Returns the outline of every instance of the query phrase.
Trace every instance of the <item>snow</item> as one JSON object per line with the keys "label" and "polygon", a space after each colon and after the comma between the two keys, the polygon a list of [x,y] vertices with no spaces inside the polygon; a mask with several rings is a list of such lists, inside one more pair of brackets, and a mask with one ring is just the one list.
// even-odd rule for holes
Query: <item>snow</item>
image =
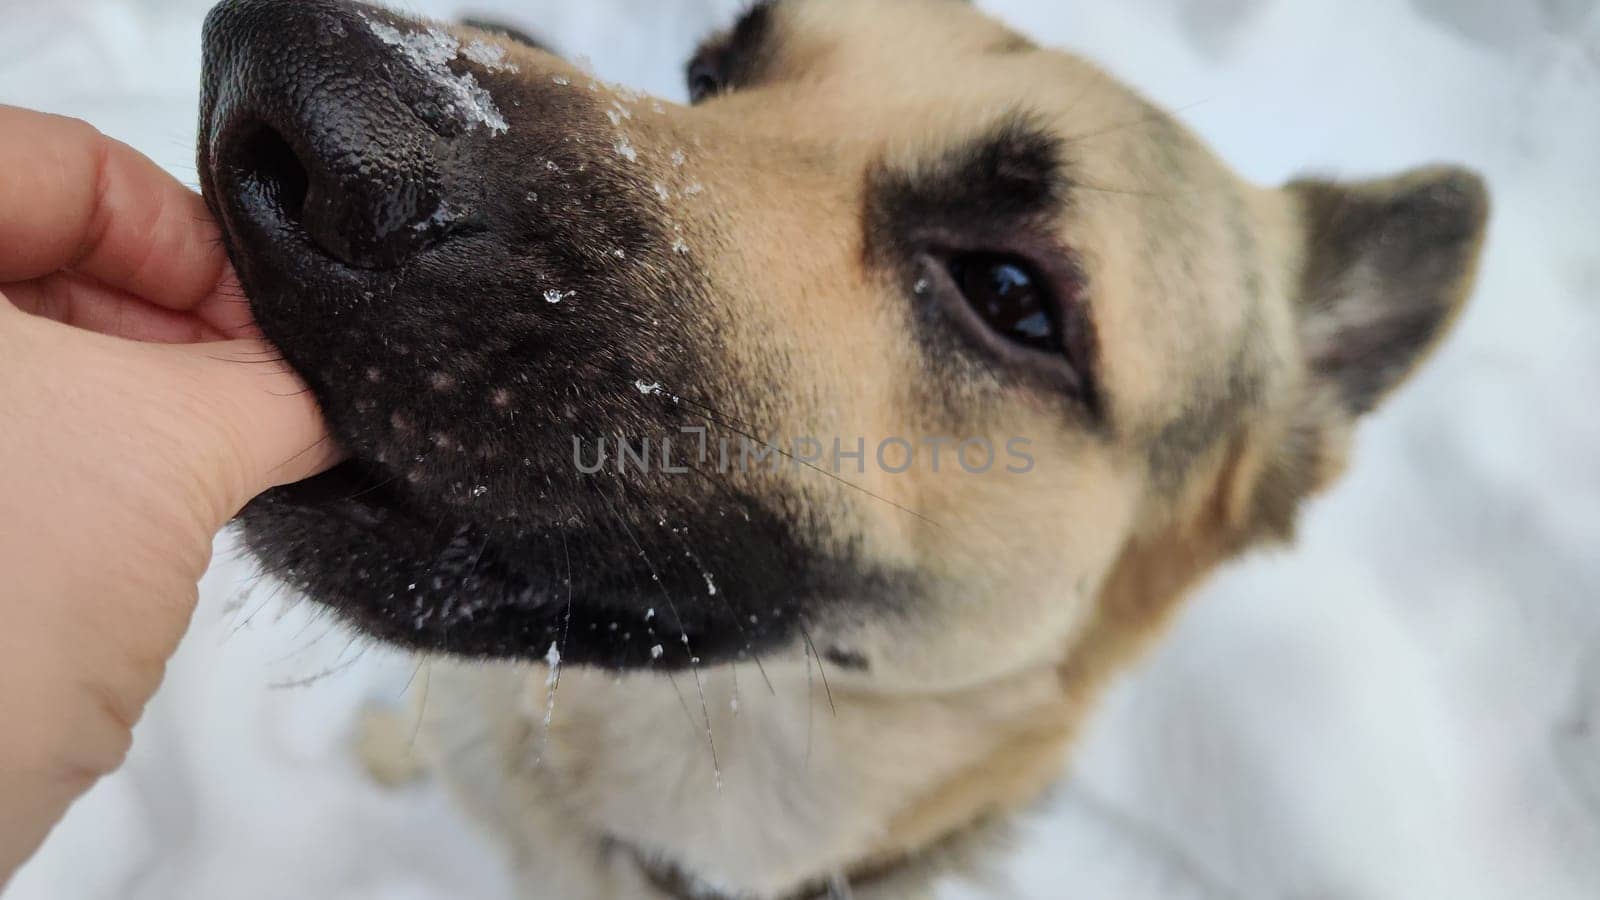
{"label": "snow", "polygon": [[545,662],[549,670],[546,683],[547,687],[553,687],[559,680],[559,676],[562,659],[558,644],[554,641],[546,653]]}
{"label": "snow", "polygon": [[[457,74],[451,71],[449,64],[463,54],[462,46],[452,35],[438,28],[430,27],[417,31],[403,30],[385,22],[368,19],[365,25],[380,41],[400,49],[405,59],[422,75],[434,83],[449,99],[456,112],[470,124],[481,124],[497,135],[508,131],[508,125],[493,99],[470,72]],[[475,43],[466,50],[466,56],[490,68],[497,68],[505,52],[494,47],[497,56],[481,43]]]}
{"label": "snow", "polygon": [[[1365,176],[1437,159],[1467,162],[1488,174],[1497,207],[1479,294],[1452,341],[1359,437],[1349,478],[1307,516],[1298,547],[1236,565],[1193,600],[1149,660],[1116,687],[1086,730],[1072,777],[1021,824],[995,878],[948,886],[944,897],[1052,900],[1064,896],[1139,898],[1257,896],[1585,898],[1600,895],[1600,513],[1600,425],[1592,399],[1600,393],[1600,168],[1600,11],[1594,2],[1499,3],[1438,0],[991,0],[988,4],[1039,39],[1076,47],[1174,109],[1247,176],[1273,182],[1306,170]],[[426,691],[426,667],[360,640],[268,585],[239,603],[251,572],[224,541],[190,634],[139,729],[127,767],[84,798],[6,894],[7,900],[251,900],[295,896],[348,900],[512,897],[498,853],[430,783],[387,792],[367,782],[350,750],[359,711]],[[85,117],[192,183],[200,0],[9,0],[0,34],[0,100]],[[525,24],[563,49],[594,55],[596,75],[681,99],[681,65],[698,37],[730,17],[739,0],[476,1],[461,7]],[[407,9],[447,16],[450,0],[409,0]]]}
{"label": "snow", "polygon": [[506,61],[507,52],[504,47],[479,40],[472,40],[462,52],[462,56],[492,72],[516,73],[518,70],[516,66]]}

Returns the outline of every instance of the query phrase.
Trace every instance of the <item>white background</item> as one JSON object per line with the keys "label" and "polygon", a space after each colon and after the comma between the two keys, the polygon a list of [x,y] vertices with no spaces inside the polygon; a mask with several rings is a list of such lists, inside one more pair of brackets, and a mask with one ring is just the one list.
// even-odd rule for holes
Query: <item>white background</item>
{"label": "white background", "polygon": [[[1247,176],[1273,182],[1304,171],[1366,176],[1433,160],[1464,161],[1489,175],[1497,207],[1480,292],[1455,337],[1418,380],[1361,433],[1350,478],[1307,516],[1299,548],[1240,563],[1196,597],[1157,654],[1116,689],[1083,743],[1074,774],[1021,829],[1018,848],[985,885],[951,886],[950,896],[1117,898],[1214,896],[1575,898],[1600,896],[1600,584],[1600,3],[1595,0],[992,0],[984,4],[1039,39],[1084,52],[1178,111]],[[508,895],[495,851],[427,785],[388,794],[366,784],[347,747],[356,709],[369,700],[396,704],[414,669],[403,660],[363,645],[267,585],[248,593],[249,566],[224,560],[208,579],[194,629],[142,725],[128,767],[81,802],[7,894],[9,900],[284,898],[500,898]],[[200,0],[0,0],[0,100],[84,117],[192,182]],[[698,37],[733,14],[732,0],[476,0],[467,6],[525,24],[567,53],[588,55],[603,76],[677,97],[680,66]],[[440,0],[406,8],[451,16],[456,3]]]}

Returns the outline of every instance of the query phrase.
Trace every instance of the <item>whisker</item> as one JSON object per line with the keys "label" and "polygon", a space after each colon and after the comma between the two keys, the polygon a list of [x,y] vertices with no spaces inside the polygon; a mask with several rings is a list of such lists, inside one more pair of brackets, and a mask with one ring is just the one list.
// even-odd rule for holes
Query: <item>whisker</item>
{"label": "whisker", "polygon": [[416,667],[401,690],[402,696],[409,691],[412,685],[427,661],[425,657],[419,659]]}
{"label": "whisker", "polygon": [[343,502],[353,501],[367,495],[383,489],[397,482],[400,478],[400,474],[396,474],[378,483],[359,490],[347,497],[343,498]]}
{"label": "whisker", "polygon": [[685,650],[689,655],[691,668],[705,722],[705,728],[712,761],[715,783],[718,790],[722,788],[722,775],[709,711],[699,670],[699,661],[695,655],[684,625],[684,620],[654,565],[636,536],[602,489],[597,489],[596,493],[608,507],[621,528],[638,550],[664,598],[678,625]]}
{"label": "whisker", "polygon": [[800,627],[802,635],[811,655],[816,659],[818,672],[821,678],[832,716],[837,717],[837,710],[825,670],[824,661],[820,654],[818,653],[807,628],[801,622]]}
{"label": "whisker", "polygon": [[[431,665],[423,677],[423,685],[416,720],[408,744],[408,751],[413,753],[425,718],[431,683]],[[419,671],[427,661],[425,658],[419,665]],[[416,678],[414,672],[412,678]]]}
{"label": "whisker", "polygon": [[268,685],[269,690],[288,690],[308,687],[348,670],[362,659],[366,651],[364,647],[361,652],[348,660],[337,663],[314,674],[303,678],[277,682]]}
{"label": "whisker", "polygon": [[[273,581],[270,589],[259,605],[242,620],[235,625],[224,638],[224,642],[233,638],[241,631],[250,626],[254,619],[258,615],[279,598],[285,587],[284,583],[276,579],[276,573],[272,573]],[[266,578],[265,574],[261,577]]]}
{"label": "whisker", "polygon": [[274,467],[274,470],[283,468],[297,461],[302,457],[316,449],[331,440],[331,436],[325,435],[310,445],[283,462]]}
{"label": "whisker", "polygon": [[[742,618],[734,607],[725,589],[721,590],[712,589],[711,594],[716,596],[726,611],[745,644],[749,648],[748,634]],[[677,530],[668,529],[684,548],[686,554],[707,578],[708,588],[712,585],[710,572]],[[758,656],[754,656],[754,660],[763,677],[771,689],[771,682]],[[666,513],[658,508],[657,512],[660,519],[665,521]],[[735,667],[735,690],[737,691],[737,671]],[[714,484],[719,483],[713,480]]]}
{"label": "whisker", "polygon": [[1152,108],[1151,114],[1134,120],[1115,124],[1098,129],[1065,136],[1065,141],[1069,143],[1079,142],[1116,133],[1124,130],[1162,123],[1177,125],[1181,124],[1177,115],[1211,101],[1202,100],[1176,108],[1170,112],[1162,109]]}
{"label": "whisker", "polygon": [[207,357],[216,361],[237,365],[256,365],[286,362],[282,355],[273,356],[264,356],[254,359],[244,359],[231,356],[222,356],[207,354]]}
{"label": "whisker", "polygon": [[[568,594],[562,633],[558,643],[558,659],[553,667],[547,686],[547,699],[544,722],[545,730],[541,738],[540,749],[535,761],[535,767],[541,764],[547,749],[560,685],[570,629],[573,600],[572,567],[570,553],[565,531],[561,529],[562,548],[566,563]],[[691,714],[690,723],[694,724]]]}
{"label": "whisker", "polygon": [[805,769],[809,771],[812,757],[814,732],[814,703],[815,695],[809,644],[803,651],[806,668],[807,714],[806,747],[804,762]]}
{"label": "whisker", "polygon": [[[284,663],[311,650],[333,633],[336,627],[331,627],[315,638],[285,653],[280,657],[271,662],[275,663]],[[289,640],[299,640],[314,625],[327,623],[312,615],[296,630]]]}
{"label": "whisker", "polygon": [[[673,672],[669,670],[664,672],[676,695],[683,712],[692,730],[700,731],[700,725],[695,719],[686,698],[679,685]],[[720,773],[718,779],[720,785]]]}

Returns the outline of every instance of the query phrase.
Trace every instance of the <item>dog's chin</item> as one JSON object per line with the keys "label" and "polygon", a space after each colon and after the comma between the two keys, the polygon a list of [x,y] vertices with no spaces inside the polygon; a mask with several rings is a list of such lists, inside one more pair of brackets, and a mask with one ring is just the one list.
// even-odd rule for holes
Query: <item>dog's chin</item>
{"label": "dog's chin", "polygon": [[[362,632],[389,643],[416,650],[474,658],[550,660],[620,669],[671,669],[745,659],[773,652],[794,640],[810,604],[803,582],[791,578],[788,591],[740,592],[741,575],[730,571],[724,595],[710,567],[746,552],[706,532],[694,552],[679,531],[670,528],[671,546],[620,521],[607,528],[576,518],[530,524],[478,521],[456,509],[423,509],[374,468],[349,461],[315,479],[271,491],[251,503],[238,517],[244,543],[266,572],[334,611]],[[743,602],[733,593],[758,599],[759,607]],[[741,519],[739,531],[761,526]]]}

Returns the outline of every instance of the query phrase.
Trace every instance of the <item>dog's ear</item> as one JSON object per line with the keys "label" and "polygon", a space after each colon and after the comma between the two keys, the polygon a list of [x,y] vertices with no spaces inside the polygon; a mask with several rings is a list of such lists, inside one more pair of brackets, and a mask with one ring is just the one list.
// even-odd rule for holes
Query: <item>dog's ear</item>
{"label": "dog's ear", "polygon": [[1475,173],[1455,168],[1428,168],[1385,180],[1348,184],[1300,180],[1287,188],[1300,207],[1305,236],[1304,263],[1296,311],[1302,347],[1313,381],[1335,394],[1351,417],[1366,414],[1412,371],[1445,334],[1471,291],[1487,221],[1489,200],[1483,182]]}
{"label": "dog's ear", "polygon": [[1490,201],[1480,176],[1464,169],[1440,167],[1417,170],[1394,178],[1355,183],[1308,180],[1293,182],[1286,189],[1301,225],[1301,267],[1292,306],[1306,377],[1275,437],[1257,453],[1260,469],[1244,516],[1249,533],[1289,537],[1300,501],[1327,485],[1342,471],[1353,425],[1411,373],[1448,331],[1472,289],[1486,228]]}

